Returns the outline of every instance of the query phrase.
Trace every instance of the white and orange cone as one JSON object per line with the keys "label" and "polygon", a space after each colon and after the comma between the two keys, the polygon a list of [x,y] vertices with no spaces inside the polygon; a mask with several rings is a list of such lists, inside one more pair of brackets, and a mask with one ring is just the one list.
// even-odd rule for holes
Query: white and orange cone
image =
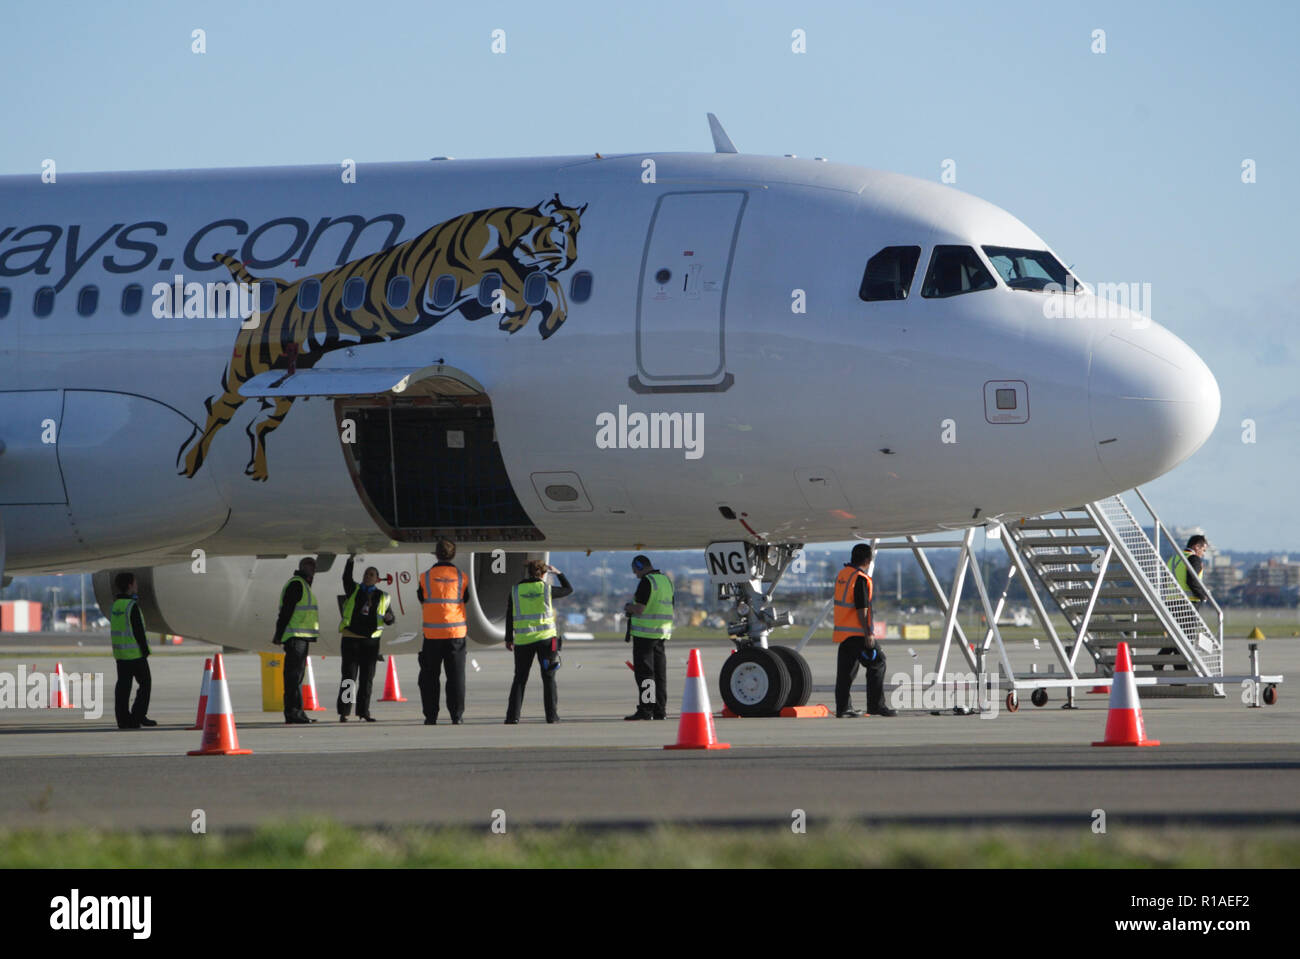
{"label": "white and orange cone", "polygon": [[407,702],[406,698],[402,696],[395,664],[395,656],[389,653],[385,690],[379,702]]}
{"label": "white and orange cone", "polygon": [[212,659],[208,657],[205,661],[195,725],[190,728],[196,730],[204,728],[207,703],[210,691],[212,672]]}
{"label": "white and orange cone", "polygon": [[664,749],[729,749],[731,744],[718,742],[706,687],[702,674],[701,656],[698,649],[691,649],[682,704],[677,744],[665,745]]}
{"label": "white and orange cone", "polygon": [[218,653],[214,658],[213,668],[205,716],[203,737],[199,750],[187,752],[190,756],[202,755],[251,755],[252,750],[240,748],[231,704],[222,655]]}
{"label": "white and orange cone", "polygon": [[1159,741],[1147,739],[1128,644],[1122,641],[1118,648],[1110,695],[1108,715],[1103,742],[1093,742],[1092,746],[1159,746]]}
{"label": "white and orange cone", "polygon": [[52,691],[51,708],[73,708],[70,699],[67,687],[66,676],[62,669],[61,662],[56,662],[55,675],[58,683]]}
{"label": "white and orange cone", "polygon": [[306,665],[305,680],[302,686],[302,702],[304,711],[325,711],[325,707],[319,703],[317,695],[313,669],[310,654],[306,659]]}

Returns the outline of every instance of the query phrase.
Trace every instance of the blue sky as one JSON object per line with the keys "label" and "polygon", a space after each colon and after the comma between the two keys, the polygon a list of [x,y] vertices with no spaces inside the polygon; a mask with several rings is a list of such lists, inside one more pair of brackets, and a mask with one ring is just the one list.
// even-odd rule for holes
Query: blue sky
{"label": "blue sky", "polygon": [[[128,3],[7,4],[0,13],[1,173],[38,173],[42,159],[56,158],[60,172],[379,160],[711,149],[704,114],[716,111],[742,152],[811,155],[937,180],[947,158],[956,160],[957,187],[1006,208],[1042,235],[1088,281],[1152,283],[1154,315],[1206,358],[1221,384],[1223,411],[1216,434],[1193,459],[1146,489],[1170,524],[1203,525],[1220,548],[1300,549],[1300,513],[1291,507],[1300,452],[1300,279],[1291,227],[1300,206],[1300,60],[1290,50],[1300,30],[1300,4],[1290,3],[711,3],[370,3]],[[491,54],[491,31],[506,30],[506,55]],[[191,31],[206,30],[207,53],[191,53]],[[806,31],[807,54],[790,52],[794,29]],[[1257,163],[1257,183],[1241,183],[1241,162]],[[1090,51],[1097,28],[1106,32],[1106,53]],[[1255,421],[1256,443],[1241,442],[1246,418]]]}

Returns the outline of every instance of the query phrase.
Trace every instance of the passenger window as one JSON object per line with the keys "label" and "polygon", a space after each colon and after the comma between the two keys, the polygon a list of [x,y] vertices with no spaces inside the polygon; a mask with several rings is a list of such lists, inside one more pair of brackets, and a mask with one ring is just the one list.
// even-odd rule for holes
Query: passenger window
{"label": "passenger window", "polygon": [[33,308],[34,315],[39,318],[43,318],[49,316],[53,309],[55,298],[55,292],[53,288],[47,286],[39,289],[35,294]]}
{"label": "passenger window", "polygon": [[450,307],[455,300],[457,291],[457,282],[454,276],[445,274],[439,276],[432,284],[431,301],[434,308],[440,310]]}
{"label": "passenger window", "polygon": [[939,298],[995,288],[996,283],[973,249],[969,246],[949,245],[938,245],[934,249],[922,290],[922,296],[928,298]]}
{"label": "passenger window", "polygon": [[491,307],[495,293],[502,287],[501,277],[494,273],[489,273],[483,277],[479,284],[478,303],[484,307]]}
{"label": "passenger window", "polygon": [[78,298],[78,311],[81,316],[87,317],[93,314],[97,308],[99,295],[97,287],[92,286],[86,286],[81,289]]}
{"label": "passenger window", "polygon": [[277,292],[277,287],[275,281],[271,280],[261,280],[259,286],[259,312],[264,313],[268,313],[273,310],[275,303]]}
{"label": "passenger window", "polygon": [[591,296],[593,285],[593,277],[591,272],[583,270],[574,275],[570,287],[570,299],[574,302],[580,303],[588,300]]}
{"label": "passenger window", "polygon": [[300,287],[297,300],[297,307],[304,312],[314,311],[320,303],[321,282],[313,277],[304,281]]}
{"label": "passenger window", "polygon": [[121,310],[124,315],[134,315],[140,310],[142,303],[142,287],[138,284],[130,284],[123,289],[121,305]]}
{"label": "passenger window", "polygon": [[539,306],[546,298],[548,283],[548,276],[544,273],[539,271],[531,274],[525,280],[523,293],[525,305],[533,306]]}
{"label": "passenger window", "polygon": [[366,280],[361,277],[351,277],[345,283],[342,296],[344,310],[353,311],[361,308],[364,302],[366,293]]}
{"label": "passenger window", "polygon": [[864,301],[901,300],[906,298],[912,282],[921,251],[920,246],[894,246],[884,248],[869,259],[860,285],[859,296]]}
{"label": "passenger window", "polygon": [[400,275],[394,277],[388,284],[386,299],[389,307],[393,309],[403,309],[409,301],[411,283],[408,277]]}
{"label": "passenger window", "polygon": [[12,295],[10,289],[6,287],[0,287],[0,319],[6,318],[10,310],[12,299]]}

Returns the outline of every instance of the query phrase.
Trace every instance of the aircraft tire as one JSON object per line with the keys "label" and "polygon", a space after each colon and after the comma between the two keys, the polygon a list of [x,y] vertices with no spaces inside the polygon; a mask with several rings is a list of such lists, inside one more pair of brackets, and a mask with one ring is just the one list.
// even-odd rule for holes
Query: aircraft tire
{"label": "aircraft tire", "polygon": [[777,715],[789,696],[791,678],[783,660],[770,649],[750,645],[727,657],[722,666],[719,683],[722,700],[732,712],[741,717],[760,717]]}
{"label": "aircraft tire", "polygon": [[790,691],[782,707],[794,707],[806,705],[812,693],[812,671],[805,658],[795,649],[782,646],[773,646],[768,648],[783,661],[791,680]]}

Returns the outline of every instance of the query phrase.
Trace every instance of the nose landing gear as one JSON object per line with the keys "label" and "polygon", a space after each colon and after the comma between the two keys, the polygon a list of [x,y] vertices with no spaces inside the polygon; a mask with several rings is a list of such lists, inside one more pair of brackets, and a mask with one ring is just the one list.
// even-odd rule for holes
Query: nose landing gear
{"label": "nose landing gear", "polygon": [[[731,712],[742,717],[776,716],[785,707],[806,705],[812,691],[812,672],[805,658],[793,648],[767,645],[772,629],[793,625],[792,613],[779,613],[769,604],[777,582],[792,560],[800,545],[759,547],[749,543],[713,544],[709,549],[711,577],[718,588],[719,599],[732,601],[734,614],[727,631],[737,649],[723,663],[719,679],[721,697]],[[713,562],[714,555],[730,556],[731,563]]]}

